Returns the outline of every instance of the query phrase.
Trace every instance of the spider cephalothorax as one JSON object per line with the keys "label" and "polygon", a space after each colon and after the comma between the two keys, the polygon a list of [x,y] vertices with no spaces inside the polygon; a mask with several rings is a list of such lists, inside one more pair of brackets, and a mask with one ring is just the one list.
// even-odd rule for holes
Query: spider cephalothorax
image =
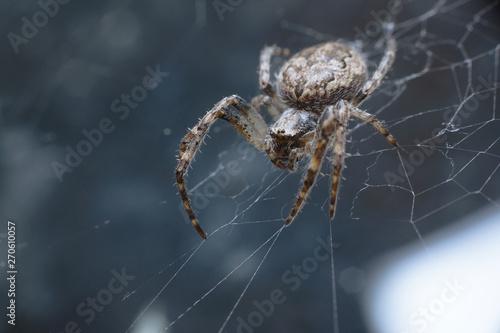
{"label": "spider cephalothorax", "polygon": [[[307,48],[294,55],[282,66],[278,76],[277,91],[270,81],[270,64],[272,56],[289,56],[290,51],[274,46],[263,47],[260,58],[260,85],[264,94],[254,98],[250,104],[237,95],[227,97],[218,102],[182,140],[176,174],[180,194],[189,217],[201,237],[206,238],[206,234],[201,227],[191,206],[184,180],[188,168],[210,127],[216,119],[220,118],[229,122],[252,144],[257,148],[266,151],[272,162],[282,169],[296,170],[297,163],[305,155],[312,156],[303,186],[285,224],[289,225],[301,209],[310,190],[316,180],[323,158],[328,150],[333,150],[333,175],[330,205],[330,218],[334,217],[337,194],[344,162],[346,136],[346,129],[350,117],[353,116],[371,124],[390,142],[397,147],[396,141],[373,115],[361,110],[357,106],[377,87],[392,65],[396,50],[396,44],[393,38],[388,38],[385,53],[377,69],[369,80],[367,67],[363,58],[355,49],[343,42],[329,42]],[[275,122],[268,128],[259,111],[262,105],[266,108]]]}
{"label": "spider cephalothorax", "polygon": [[265,149],[273,163],[283,169],[288,168],[295,171],[296,162],[302,159],[306,145],[313,137],[319,115],[314,113],[301,110],[291,109],[287,109],[281,116],[269,129],[269,134],[266,138]]}

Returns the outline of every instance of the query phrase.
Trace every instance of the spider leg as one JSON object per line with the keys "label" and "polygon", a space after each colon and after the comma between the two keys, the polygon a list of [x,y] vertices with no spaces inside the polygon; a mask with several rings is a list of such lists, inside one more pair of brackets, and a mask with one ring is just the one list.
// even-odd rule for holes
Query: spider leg
{"label": "spider leg", "polygon": [[302,208],[306,198],[316,180],[317,175],[320,169],[323,158],[332,138],[332,135],[337,125],[337,120],[334,114],[334,110],[338,106],[328,106],[325,110],[323,115],[318,122],[318,129],[321,129],[316,149],[309,165],[302,190],[299,193],[298,198],[287,219],[285,225],[291,224],[297,214]]}
{"label": "spider leg", "polygon": [[390,37],[386,44],[386,48],[385,53],[371,79],[366,82],[359,94],[356,98],[356,105],[360,103],[379,86],[380,83],[391,67],[394,61],[397,48],[396,42],[394,38]]}
{"label": "spider leg", "polygon": [[344,160],[346,140],[346,128],[348,124],[350,116],[350,111],[352,110],[352,106],[344,101],[339,101],[339,108],[334,108],[334,116],[337,120],[337,126],[335,134],[334,144],[333,175],[331,196],[330,205],[330,219],[334,219],[335,213],[336,201],[343,168],[344,166]]}
{"label": "spider leg", "polygon": [[276,104],[272,98],[267,95],[261,94],[262,95],[255,96],[251,101],[252,106],[257,110],[260,110],[261,106],[264,106],[275,122],[278,120],[285,109],[284,105],[277,99],[279,104]]}
{"label": "spider leg", "polygon": [[261,89],[263,90],[265,94],[272,98],[276,97],[276,92],[274,88],[270,82],[270,65],[272,56],[282,56],[286,57],[290,56],[290,51],[285,48],[281,48],[275,45],[270,46],[266,46],[261,50],[260,57],[260,61],[259,80]]}
{"label": "spider leg", "polygon": [[264,150],[265,138],[268,128],[262,116],[248,103],[236,94],[223,99],[214,106],[199,122],[196,126],[191,129],[181,141],[179,156],[179,162],[175,171],[179,192],[183,201],[184,206],[189,217],[197,231],[202,238],[206,239],[206,234],[199,223],[193,210],[191,204],[185,184],[185,177],[190,164],[209,130],[212,124],[218,119],[224,119],[230,123],[251,143],[256,147]]}
{"label": "spider leg", "polygon": [[266,46],[262,49],[260,54],[259,77],[260,88],[261,88],[265,95],[258,96],[251,102],[258,111],[260,105],[264,105],[274,120],[274,121],[278,120],[282,112],[286,109],[285,107],[278,97],[275,89],[272,85],[270,79],[270,74],[271,60],[273,56],[282,56],[286,57],[290,56],[290,51],[285,48],[281,48],[275,45],[270,46]]}
{"label": "spider leg", "polygon": [[395,139],[388,131],[384,126],[379,120],[377,120],[375,116],[365,111],[358,109],[358,108],[351,105],[350,108],[350,113],[354,116],[368,123],[369,123],[378,131],[392,144],[397,147],[398,145]]}
{"label": "spider leg", "polygon": [[342,172],[344,165],[344,160],[346,140],[346,128],[348,125],[350,114],[362,120],[371,124],[376,129],[392,144],[397,147],[398,146],[393,136],[391,136],[385,127],[374,116],[367,112],[361,110],[354,106],[343,101],[339,101],[340,108],[334,109],[334,116],[337,120],[338,124],[335,132],[333,169],[333,176],[331,196],[330,207],[330,217],[332,220],[335,215],[336,200]]}

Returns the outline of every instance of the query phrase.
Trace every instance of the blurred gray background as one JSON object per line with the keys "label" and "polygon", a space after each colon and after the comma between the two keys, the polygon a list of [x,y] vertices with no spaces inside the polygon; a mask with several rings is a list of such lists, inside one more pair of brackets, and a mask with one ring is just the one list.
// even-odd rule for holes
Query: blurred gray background
{"label": "blurred gray background", "polygon": [[[330,260],[318,263],[318,267],[292,292],[282,275],[312,256],[320,238],[326,240],[330,232],[328,213],[329,170],[326,166],[308,204],[291,227],[284,230],[266,256],[269,242],[256,255],[250,255],[280,228],[301,184],[301,172],[290,175],[274,168],[265,154],[256,151],[229,125],[221,121],[215,124],[188,176],[188,189],[197,186],[199,219],[209,235],[223,226],[188,259],[201,239],[186,221],[173,175],[180,138],[222,97],[235,93],[248,100],[258,93],[258,59],[261,46],[275,43],[296,50],[330,39],[352,40],[372,22],[377,22],[372,14],[388,9],[387,1],[222,0],[154,1],[9,1],[0,4],[0,74],[0,233],[5,236],[7,219],[17,223],[17,320],[14,332],[60,332],[77,327],[84,332],[159,332],[181,314],[185,314],[168,329],[173,332],[218,332],[261,262],[258,272],[224,328],[224,332],[237,331],[239,317],[247,320],[258,302],[269,298],[274,289],[284,290],[286,298],[254,332],[333,332],[332,283]],[[416,230],[424,236],[481,207],[498,204],[498,125],[494,114],[497,86],[487,86],[476,112],[452,129],[448,110],[456,110],[465,96],[474,97],[472,89],[498,69],[494,51],[499,42],[498,6],[482,13],[489,1],[451,1],[423,18],[438,1],[406,1],[395,22],[408,22],[396,28],[398,59],[380,91],[362,106],[386,122],[404,149],[400,154],[368,126],[355,127],[348,148],[350,152],[333,229],[333,241],[340,246],[334,251],[340,332],[369,332],[362,314],[358,295],[369,276],[363,275],[363,267],[379,255],[410,242],[419,241]],[[437,149],[394,191],[387,184],[386,171],[395,172],[416,145],[437,135],[436,128],[443,129],[450,147],[464,139],[462,147]],[[383,34],[360,42],[373,69],[383,50]],[[54,165],[66,165],[67,148],[91,151],[58,177]],[[131,278],[121,291],[109,292],[115,273],[125,271]],[[111,131],[94,137],[97,143],[86,147],[84,130],[91,132],[102,125]],[[161,82],[144,90],[144,77],[153,70],[162,71]],[[236,162],[239,175],[226,178],[220,173]],[[204,298],[205,294],[241,263],[242,267]],[[91,309],[88,298],[96,298],[107,304]],[[168,285],[144,314],[140,314],[168,281]],[[476,13],[481,13],[479,23],[466,28]],[[127,106],[123,94],[139,96]],[[2,278],[0,294],[4,297],[7,285]],[[6,272],[4,250],[0,260]],[[8,327],[4,319],[0,323],[3,332]],[[475,59],[473,68],[463,60]],[[43,10],[54,15],[36,14]]]}

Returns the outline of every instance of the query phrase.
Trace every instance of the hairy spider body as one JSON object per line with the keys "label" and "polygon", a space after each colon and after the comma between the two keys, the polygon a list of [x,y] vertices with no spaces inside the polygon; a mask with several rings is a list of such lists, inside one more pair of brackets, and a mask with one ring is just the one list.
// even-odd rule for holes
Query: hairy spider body
{"label": "hairy spider body", "polygon": [[[226,97],[216,104],[182,140],[179,155],[179,163],[176,169],[176,176],[179,189],[187,214],[201,237],[206,239],[206,234],[201,227],[192,208],[184,181],[188,168],[210,127],[216,119],[224,119],[233,125],[251,144],[267,153],[271,161],[281,169],[296,170],[298,162],[306,155],[311,157],[302,188],[285,224],[289,225],[301,209],[315,181],[325,155],[328,150],[333,150],[333,174],[330,207],[330,218],[334,218],[336,201],[344,161],[346,138],[346,129],[351,115],[370,124],[376,129],[391,143],[397,147],[396,142],[383,125],[372,115],[356,107],[377,87],[393,63],[396,50],[396,44],[394,38],[388,38],[385,54],[373,75],[369,79],[367,67],[363,58],[358,52],[347,44],[340,42],[328,42],[307,48],[294,55],[282,66],[278,76],[277,91],[270,81],[270,64],[272,56],[290,56],[289,50],[280,48],[274,45],[263,47],[260,58],[260,86],[264,94],[254,97],[250,104],[237,95]],[[268,127],[259,111],[262,105],[266,108],[274,120],[272,126]]]}

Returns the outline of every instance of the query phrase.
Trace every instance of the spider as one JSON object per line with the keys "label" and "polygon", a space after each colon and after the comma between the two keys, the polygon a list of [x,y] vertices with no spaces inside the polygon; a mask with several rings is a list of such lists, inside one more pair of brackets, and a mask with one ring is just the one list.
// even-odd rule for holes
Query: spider
{"label": "spider", "polygon": [[[217,103],[187,134],[182,140],[180,145],[179,162],[175,172],[180,194],[187,213],[200,236],[205,239],[207,235],[203,230],[192,208],[185,184],[185,177],[190,164],[213,123],[219,118],[228,121],[255,147],[266,152],[273,163],[280,168],[296,171],[298,162],[306,155],[311,157],[302,188],[290,213],[285,222],[286,226],[290,225],[302,208],[309,193],[315,182],[325,154],[329,151],[333,151],[333,175],[330,205],[330,219],[334,217],[338,189],[344,164],[346,137],[346,129],[351,115],[370,124],[386,138],[394,146],[398,146],[395,139],[375,116],[358,108],[361,102],[377,88],[393,63],[396,51],[396,42],[391,36],[386,43],[385,52],[377,68],[369,79],[367,65],[361,54],[348,44],[340,41],[322,43],[302,50],[291,57],[288,49],[275,46],[266,46],[261,50],[259,71],[261,94],[253,98],[250,104],[237,95],[226,97]],[[271,60],[273,56],[290,57],[280,69],[275,86],[270,81]],[[259,111],[263,105],[275,122],[268,127]]]}

